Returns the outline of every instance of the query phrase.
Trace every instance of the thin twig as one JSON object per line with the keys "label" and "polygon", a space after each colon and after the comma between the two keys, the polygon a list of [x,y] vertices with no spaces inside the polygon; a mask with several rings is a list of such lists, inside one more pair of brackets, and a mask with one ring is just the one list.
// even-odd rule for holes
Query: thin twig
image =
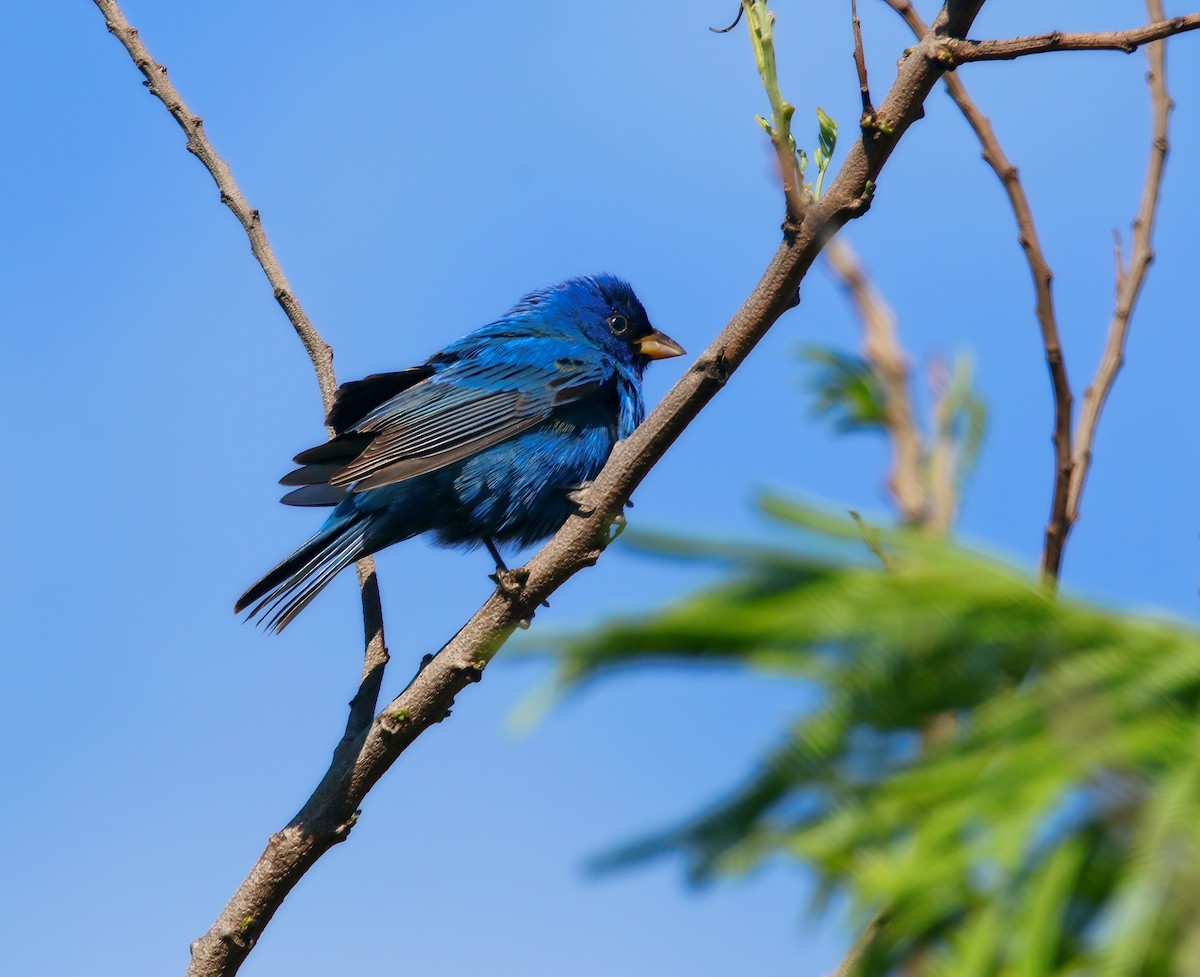
{"label": "thin twig", "polygon": [[[135,29],[124,16],[115,0],[95,0],[107,23],[108,29],[122,44],[146,79],[148,90],[164,104],[186,134],[186,148],[200,160],[217,184],[221,201],[227,205],[246,231],[253,252],[272,288],[275,297],[300,338],[313,364],[325,412],[332,406],[337,387],[331,351],[309,319],[295,295],[268,240],[258,211],[249,205],[227,165],[208,140],[201,118],[192,112],[168,78],[167,68],[154,60]],[[365,637],[362,681],[352,703],[347,729],[360,729],[368,725],[376,709],[383,671],[388,661],[374,560],[366,558],[356,565],[362,601]]]}
{"label": "thin twig", "polygon": [[[1116,300],[1101,361],[1094,379],[1085,392],[1074,438],[1074,468],[1068,496],[1067,517],[1071,524],[1078,519],[1080,500],[1092,459],[1092,450],[1099,418],[1124,359],[1124,349],[1133,310],[1153,258],[1152,236],[1168,149],[1169,124],[1173,103],[1166,86],[1166,51],[1164,42],[1158,40],[1147,47],[1149,70],[1147,78],[1151,96],[1153,123],[1150,155],[1139,208],[1132,225],[1132,250],[1127,269],[1122,262],[1119,239],[1116,246],[1117,272]],[[1149,17],[1162,21],[1164,16],[1161,0],[1147,0]]]}
{"label": "thin twig", "polygon": [[[1041,570],[1044,579],[1053,584],[1058,575],[1062,551],[1069,528],[1066,515],[1068,494],[1073,468],[1071,437],[1073,398],[1058,330],[1052,287],[1053,275],[1040,243],[1028,198],[1019,177],[1019,172],[1003,151],[988,118],[976,106],[959,77],[953,73],[942,77],[948,92],[981,142],[983,158],[1001,181],[1017,222],[1020,242],[1032,277],[1035,293],[1035,309],[1051,384],[1053,399],[1052,441],[1054,453],[1054,473],[1050,516],[1046,525]],[[928,29],[908,0],[884,0],[902,16],[916,37],[924,37]]]}
{"label": "thin twig", "polygon": [[876,121],[874,108],[871,99],[861,31],[861,22],[858,16],[857,7],[857,0],[851,0],[852,27],[855,47],[854,52],[854,58],[859,82],[862,110],[860,125],[865,128],[873,127]]}
{"label": "thin twig", "polygon": [[888,432],[892,450],[892,463],[887,484],[904,520],[911,523],[921,523],[926,519],[927,502],[921,474],[922,458],[922,440],[915,417],[909,381],[909,365],[896,333],[894,312],[871,283],[856,253],[842,238],[831,240],[825,251],[826,259],[851,299],[863,328],[863,353],[884,384],[884,425]]}
{"label": "thin twig", "polygon": [[885,571],[892,571],[892,559],[882,546],[880,529],[869,525],[856,510],[851,509],[847,512],[859,530],[864,544],[868,550],[876,556]]}
{"label": "thin twig", "polygon": [[947,38],[943,40],[936,57],[949,60],[951,65],[982,61],[1009,60],[1032,54],[1087,50],[1111,50],[1131,53],[1142,45],[1174,35],[1200,28],[1200,12],[1187,15],[1160,19],[1140,27],[1123,31],[1103,32],[1069,33],[1054,31],[1042,34],[1001,40],[974,40]]}

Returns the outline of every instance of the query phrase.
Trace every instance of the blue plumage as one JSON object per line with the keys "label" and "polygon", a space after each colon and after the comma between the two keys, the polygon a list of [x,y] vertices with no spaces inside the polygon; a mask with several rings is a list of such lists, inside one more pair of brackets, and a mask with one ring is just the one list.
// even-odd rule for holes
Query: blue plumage
{"label": "blue plumage", "polygon": [[299,486],[282,500],[291,505],[336,506],[320,531],[241,596],[234,610],[248,608],[272,630],[282,630],[336,574],[360,558],[398,541],[431,531],[439,544],[453,546],[530,545],[556,532],[573,510],[570,492],[597,476],[617,440],[628,436],[643,419],[641,379],[648,360],[682,354],[682,348],[652,327],[630,285],[608,274],[572,279],[527,295],[503,317],[452,343],[421,366],[395,373],[377,374],[342,386],[327,420],[336,437],[295,457],[302,467],[284,477],[281,484]]}

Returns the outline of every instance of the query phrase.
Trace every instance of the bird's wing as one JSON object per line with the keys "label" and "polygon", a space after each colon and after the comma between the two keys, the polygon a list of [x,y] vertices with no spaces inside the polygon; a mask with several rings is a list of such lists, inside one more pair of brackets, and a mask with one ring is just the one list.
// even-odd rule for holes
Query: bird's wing
{"label": "bird's wing", "polygon": [[[305,467],[284,477],[283,484],[362,490],[392,484],[439,469],[499,443],[549,418],[554,409],[596,392],[612,375],[612,365],[600,358],[567,348],[565,354],[543,364],[477,357],[461,359],[391,397],[361,417],[354,426],[331,441],[295,457]],[[329,504],[321,499],[306,504]]]}
{"label": "bird's wing", "polygon": [[437,371],[428,364],[403,371],[371,375],[357,381],[346,382],[338,387],[333,405],[326,418],[326,423],[338,434],[345,433],[374,410],[403,391],[432,376]]}

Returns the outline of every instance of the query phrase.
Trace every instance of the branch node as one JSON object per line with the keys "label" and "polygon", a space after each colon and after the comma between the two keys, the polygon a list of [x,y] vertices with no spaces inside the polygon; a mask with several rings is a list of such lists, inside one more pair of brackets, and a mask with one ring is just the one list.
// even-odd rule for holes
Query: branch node
{"label": "branch node", "polygon": [[731,373],[731,369],[728,361],[725,357],[724,350],[719,350],[714,357],[706,357],[700,360],[694,368],[708,379],[722,386],[726,383]]}
{"label": "branch node", "polygon": [[929,54],[930,60],[942,70],[947,72],[955,70],[958,64],[952,51],[944,43],[934,45]]}
{"label": "branch node", "polygon": [[332,842],[335,844],[343,842],[348,838],[351,831],[361,815],[361,810],[356,809],[350,817],[335,827],[332,833]]}
{"label": "branch node", "polygon": [[482,661],[473,661],[465,664],[458,665],[456,669],[468,683],[477,683],[482,681],[483,674],[483,670],[486,666],[486,662]]}
{"label": "branch node", "polygon": [[847,205],[851,220],[862,216],[869,210],[874,198],[875,190],[875,185],[874,181],[868,180],[862,193]]}

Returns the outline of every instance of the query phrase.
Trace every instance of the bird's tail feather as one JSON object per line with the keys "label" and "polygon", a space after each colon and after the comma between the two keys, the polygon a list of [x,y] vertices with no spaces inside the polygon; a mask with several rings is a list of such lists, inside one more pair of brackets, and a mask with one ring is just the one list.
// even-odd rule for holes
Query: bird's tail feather
{"label": "bird's tail feather", "polygon": [[338,573],[365,554],[364,543],[369,521],[361,517],[351,517],[350,521],[325,527],[245,592],[235,605],[235,614],[254,604],[249,616],[265,625],[267,631],[280,632],[292,621]]}

